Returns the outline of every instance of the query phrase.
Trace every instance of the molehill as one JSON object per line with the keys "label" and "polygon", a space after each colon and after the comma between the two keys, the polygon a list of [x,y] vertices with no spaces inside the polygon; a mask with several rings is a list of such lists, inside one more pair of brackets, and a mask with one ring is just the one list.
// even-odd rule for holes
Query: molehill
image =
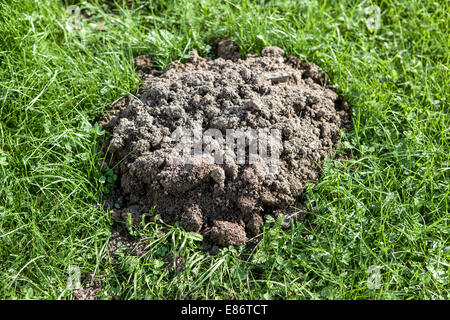
{"label": "molehill", "polygon": [[[261,232],[265,215],[277,215],[284,212],[301,193],[306,183],[312,183],[320,176],[322,162],[337,146],[341,129],[348,129],[350,122],[347,103],[335,92],[336,86],[328,84],[326,74],[315,64],[304,62],[293,56],[286,58],[283,50],[277,47],[265,47],[259,55],[249,53],[243,61],[231,41],[218,42],[217,59],[202,58],[193,50],[187,63],[173,62],[161,73],[149,68],[140,68],[145,80],[136,95],[123,98],[112,105],[103,126],[110,134],[108,153],[116,167],[118,182],[112,193],[113,200],[121,206],[110,211],[114,219],[122,219],[131,214],[134,222],[139,222],[140,215],[156,205],[156,211],[167,224],[178,223],[188,231],[201,233],[208,242],[223,246],[243,244]],[[178,157],[174,152],[180,145],[180,140],[175,139],[174,132],[181,128],[187,132],[203,133],[202,137],[193,140],[203,153],[185,153]],[[269,132],[266,157],[259,154],[251,158],[253,132]],[[229,132],[243,132],[245,138],[244,157],[238,158],[236,146],[228,145],[225,138]],[[203,134],[207,132],[223,133],[223,141],[216,135]],[[258,141],[256,145],[259,153],[262,144]]]}

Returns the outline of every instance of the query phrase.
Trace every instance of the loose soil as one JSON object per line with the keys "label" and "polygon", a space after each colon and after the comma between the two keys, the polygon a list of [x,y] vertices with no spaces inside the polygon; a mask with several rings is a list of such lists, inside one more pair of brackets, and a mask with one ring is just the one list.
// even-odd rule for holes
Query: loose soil
{"label": "loose soil", "polygon": [[[324,157],[332,155],[338,143],[341,129],[348,129],[350,125],[347,103],[335,92],[336,86],[329,85],[325,72],[315,64],[304,62],[293,56],[286,58],[283,50],[277,47],[265,47],[260,55],[248,54],[244,61],[230,40],[215,43],[218,59],[202,58],[193,50],[187,63],[173,62],[161,73],[149,68],[150,58],[137,59],[138,70],[144,81],[137,94],[122,99],[112,105],[103,127],[111,133],[108,153],[116,167],[118,183],[113,193],[113,200],[122,209],[111,209],[112,217],[119,221],[131,214],[134,223],[139,222],[141,214],[156,206],[156,211],[167,224],[178,223],[188,231],[201,233],[207,241],[219,246],[242,245],[261,232],[265,215],[277,215],[285,212],[302,193],[303,187],[319,178]],[[224,164],[211,163],[193,155],[190,163],[179,163],[172,155],[177,142],[170,136],[177,128],[206,130],[217,129],[225,135],[228,129],[239,129],[246,132],[250,129],[277,129],[281,139],[277,172],[270,171],[265,161],[241,164],[230,156],[232,150],[225,149]],[[204,149],[218,141],[204,137],[202,143]]]}

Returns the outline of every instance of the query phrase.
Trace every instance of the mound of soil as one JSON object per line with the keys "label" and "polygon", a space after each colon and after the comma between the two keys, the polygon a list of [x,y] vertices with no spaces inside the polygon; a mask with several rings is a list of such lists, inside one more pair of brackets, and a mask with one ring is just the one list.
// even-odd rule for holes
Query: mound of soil
{"label": "mound of soil", "polygon": [[[196,51],[191,51],[189,63],[172,62],[161,74],[145,69],[145,82],[134,97],[123,98],[113,105],[107,119],[102,125],[111,133],[109,152],[117,166],[118,184],[113,194],[122,209],[112,209],[112,216],[120,219],[131,213],[134,221],[138,222],[141,213],[148,212],[153,205],[166,223],[173,224],[177,222],[188,231],[200,232],[206,239],[220,246],[240,245],[260,233],[265,214],[275,215],[287,209],[297,196],[301,195],[305,183],[316,180],[320,174],[322,161],[337,145],[341,129],[350,126],[348,106],[334,90],[335,86],[328,85],[324,71],[312,63],[304,62],[293,56],[285,58],[283,50],[277,47],[265,47],[260,55],[250,54],[243,61],[232,43],[225,41],[218,44],[218,59],[199,57]],[[202,155],[187,152],[182,155],[173,152],[180,144],[173,133],[180,129],[203,134],[192,144],[203,150]],[[225,135],[233,129],[244,133],[246,155],[240,158],[235,156],[235,146],[226,144],[216,135],[204,134],[210,129]],[[255,156],[250,162],[250,142],[255,132],[268,132],[267,154],[272,157]],[[264,144],[255,144],[260,148]]]}

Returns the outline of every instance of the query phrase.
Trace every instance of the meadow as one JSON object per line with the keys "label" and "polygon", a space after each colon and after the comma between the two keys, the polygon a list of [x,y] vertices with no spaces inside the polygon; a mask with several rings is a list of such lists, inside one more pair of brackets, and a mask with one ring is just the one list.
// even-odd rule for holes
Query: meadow
{"label": "meadow", "polygon": [[[97,299],[450,299],[450,262],[449,193],[450,189],[449,42],[449,1],[283,1],[215,0],[107,1],[8,0],[0,2],[0,299],[72,299],[75,293],[67,287],[70,266],[78,266],[81,272],[95,274],[102,283]],[[113,223],[103,202],[114,181],[102,168],[99,147],[108,135],[97,123],[113,102],[134,92],[140,84],[132,58],[144,54],[151,55],[156,67],[163,70],[172,60],[187,60],[189,50],[195,49],[203,56],[212,56],[212,42],[222,38],[231,38],[243,53],[259,53],[264,46],[273,45],[283,48],[289,54],[319,65],[339,87],[338,91],[351,106],[353,129],[342,136],[337,155],[350,154],[348,161],[326,160],[320,181],[306,188],[302,198],[311,216],[306,222],[293,224],[288,230],[282,230],[279,220],[267,219],[262,239],[248,259],[242,259],[243,247],[222,248],[215,256],[204,252],[198,237],[175,226],[165,226],[157,220],[129,229],[132,234],[148,243],[149,249],[142,257],[120,252],[114,260],[109,258],[108,245]],[[179,271],[166,267],[164,260],[169,252],[181,257],[186,268]]]}

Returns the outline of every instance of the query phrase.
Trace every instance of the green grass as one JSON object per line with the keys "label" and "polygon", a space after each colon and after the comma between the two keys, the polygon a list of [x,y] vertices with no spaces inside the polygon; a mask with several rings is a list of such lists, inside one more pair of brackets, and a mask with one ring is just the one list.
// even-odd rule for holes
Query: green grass
{"label": "green grass", "polygon": [[[78,265],[82,272],[95,272],[103,282],[99,299],[176,299],[180,298],[217,299],[234,297],[240,299],[450,299],[449,187],[450,153],[449,133],[450,123],[448,98],[449,78],[449,2],[424,1],[213,1],[103,1],[109,8],[99,2],[10,0],[0,2],[0,299],[71,299],[74,293],[66,289],[69,265]],[[196,49],[203,55],[210,55],[212,40],[231,36],[243,53],[258,52],[266,45],[276,45],[297,56],[320,65],[340,87],[339,91],[351,105],[354,129],[342,138],[339,152],[350,151],[354,158],[344,164],[328,159],[321,181],[305,190],[304,201],[313,214],[309,223],[293,225],[287,232],[279,228],[276,221],[267,221],[263,239],[249,261],[238,259],[242,248],[224,248],[215,256],[207,255],[194,237],[175,227],[162,235],[160,224],[150,223],[133,231],[152,246],[141,258],[120,253],[117,264],[110,263],[106,248],[112,224],[107,211],[100,206],[105,192],[97,147],[105,133],[94,125],[113,101],[134,91],[140,85],[132,64],[133,55],[150,54],[161,69],[174,59],[184,59],[189,50]],[[75,3],[92,15],[80,22],[80,28],[68,32],[66,24],[70,17],[66,8]],[[162,261],[169,251],[184,256],[186,270],[176,273],[165,267]],[[381,10],[381,24],[378,30],[368,29],[365,9],[376,3]],[[378,267],[381,275],[380,287],[372,288],[369,283],[371,265]]]}

